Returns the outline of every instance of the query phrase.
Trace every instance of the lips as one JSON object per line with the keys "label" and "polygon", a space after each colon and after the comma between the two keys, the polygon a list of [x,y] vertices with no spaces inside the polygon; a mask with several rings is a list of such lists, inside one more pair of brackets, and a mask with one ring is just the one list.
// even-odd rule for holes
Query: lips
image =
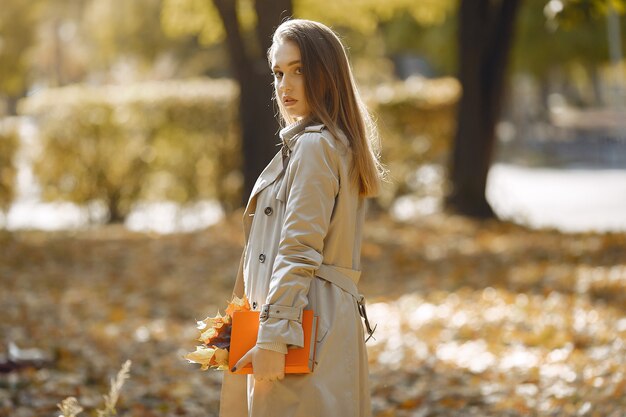
{"label": "lips", "polygon": [[285,96],[282,100],[283,104],[288,107],[293,105],[299,101],[289,96]]}

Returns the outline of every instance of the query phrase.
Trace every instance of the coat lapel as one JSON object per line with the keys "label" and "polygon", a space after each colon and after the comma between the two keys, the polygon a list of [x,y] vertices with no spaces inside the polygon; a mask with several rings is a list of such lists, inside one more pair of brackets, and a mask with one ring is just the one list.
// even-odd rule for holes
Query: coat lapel
{"label": "coat lapel", "polygon": [[257,180],[249,198],[247,207],[255,196],[270,184],[276,180],[276,179],[281,173],[283,169],[282,158],[282,153],[278,152],[262,172]]}
{"label": "coat lapel", "polygon": [[259,193],[277,179],[283,171],[282,153],[279,151],[265,168],[258,178],[250,195],[244,214],[244,231],[247,239],[249,228],[251,224],[251,218],[256,208],[256,199]]}

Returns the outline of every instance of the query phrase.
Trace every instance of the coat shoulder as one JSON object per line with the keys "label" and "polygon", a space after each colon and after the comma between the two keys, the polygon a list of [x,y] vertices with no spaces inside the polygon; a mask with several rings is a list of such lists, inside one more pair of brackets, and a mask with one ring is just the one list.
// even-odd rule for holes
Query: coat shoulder
{"label": "coat shoulder", "polygon": [[307,131],[305,130],[295,142],[293,151],[296,153],[302,153],[307,155],[312,154],[321,154],[328,155],[334,153],[335,144],[332,136],[325,134],[321,131]]}
{"label": "coat shoulder", "polygon": [[305,132],[296,140],[291,156],[293,162],[291,164],[305,165],[310,167],[316,172],[321,172],[326,168],[333,172],[333,176],[338,177],[343,163],[342,154],[335,140],[332,136],[316,132]]}
{"label": "coat shoulder", "polygon": [[302,147],[312,146],[316,146],[312,143],[317,143],[317,146],[323,147],[333,151],[341,155],[345,154],[349,147],[347,139],[341,130],[337,132],[338,137],[333,135],[324,124],[307,126],[296,142],[296,147],[299,142],[308,142],[308,144]]}

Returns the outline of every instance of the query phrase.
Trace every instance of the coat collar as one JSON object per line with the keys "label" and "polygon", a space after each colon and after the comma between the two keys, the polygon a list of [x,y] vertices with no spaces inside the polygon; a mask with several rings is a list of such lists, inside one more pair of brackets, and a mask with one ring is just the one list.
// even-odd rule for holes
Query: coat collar
{"label": "coat collar", "polygon": [[286,146],[290,152],[293,148],[294,144],[298,137],[300,133],[311,130],[309,129],[315,126],[310,126],[314,120],[309,116],[287,126],[280,130],[279,136],[280,136],[283,146]]}

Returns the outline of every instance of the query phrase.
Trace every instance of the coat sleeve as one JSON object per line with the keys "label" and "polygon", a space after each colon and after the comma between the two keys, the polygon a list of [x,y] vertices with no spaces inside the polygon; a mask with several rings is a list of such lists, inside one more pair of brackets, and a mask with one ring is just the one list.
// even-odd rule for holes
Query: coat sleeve
{"label": "coat sleeve", "polygon": [[338,162],[336,151],[319,133],[305,133],[296,141],[284,179],[288,188],[284,219],[277,255],[275,259],[266,304],[261,308],[268,313],[263,315],[260,322],[257,345],[262,348],[286,352],[287,346],[304,347],[304,341],[301,319],[303,310],[308,304],[308,292],[315,273],[322,263],[324,242],[327,233],[335,203],[335,198],[339,191]]}

